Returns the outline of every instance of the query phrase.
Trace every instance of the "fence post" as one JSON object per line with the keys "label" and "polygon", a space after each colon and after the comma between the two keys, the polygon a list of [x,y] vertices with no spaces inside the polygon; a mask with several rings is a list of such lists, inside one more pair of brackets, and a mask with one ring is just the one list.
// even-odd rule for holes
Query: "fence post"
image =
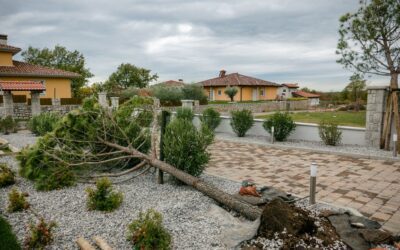
{"label": "fence post", "polygon": [[[161,114],[161,118],[160,135],[160,152],[159,157],[162,162],[164,159],[163,140],[164,135],[165,133],[165,129],[167,125],[169,118],[170,114],[168,111],[162,110]],[[163,171],[159,169],[158,170],[158,184],[163,184],[164,182],[163,175]]]}
{"label": "fence post", "polygon": [[118,109],[119,105],[119,97],[110,97],[111,101],[111,108],[115,110]]}
{"label": "fence post", "polygon": [[40,97],[40,93],[41,92],[31,91],[31,103],[32,117],[41,113]]}
{"label": "fence post", "polygon": [[3,103],[5,110],[5,115],[8,116],[13,116],[14,112],[13,98],[12,95],[11,91],[4,91],[3,96]]}
{"label": "fence post", "polygon": [[99,92],[98,95],[98,101],[100,106],[106,109],[109,107],[107,100],[107,93],[105,92]]}

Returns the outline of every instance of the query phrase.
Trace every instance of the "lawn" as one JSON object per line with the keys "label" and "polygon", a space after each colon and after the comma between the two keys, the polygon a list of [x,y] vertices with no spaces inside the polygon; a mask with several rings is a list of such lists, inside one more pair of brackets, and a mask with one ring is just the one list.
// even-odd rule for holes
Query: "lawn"
{"label": "lawn", "polygon": [[5,219],[0,216],[0,247],[1,249],[14,250],[20,250],[21,248],[16,238],[11,229],[11,227]]}
{"label": "lawn", "polygon": [[[365,127],[366,117],[366,112],[364,111],[357,112],[345,111],[339,111],[335,112],[306,112],[290,113],[291,117],[297,122],[312,123],[319,123],[324,120],[330,122],[334,122],[340,125],[344,126]],[[272,115],[263,115],[261,116],[257,116],[256,118],[264,119]]]}

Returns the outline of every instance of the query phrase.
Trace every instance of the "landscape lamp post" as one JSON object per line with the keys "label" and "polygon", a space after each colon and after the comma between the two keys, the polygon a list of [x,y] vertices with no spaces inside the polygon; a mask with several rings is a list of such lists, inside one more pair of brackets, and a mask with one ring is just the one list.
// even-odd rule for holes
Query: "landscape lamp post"
{"label": "landscape lamp post", "polygon": [[393,157],[397,157],[397,142],[398,138],[397,134],[393,134]]}
{"label": "landscape lamp post", "polygon": [[273,145],[274,141],[274,126],[272,126],[271,129],[271,142]]}
{"label": "landscape lamp post", "polygon": [[316,181],[317,171],[317,167],[316,163],[312,163],[310,167],[310,189],[309,204],[311,205],[315,204],[316,192]]}

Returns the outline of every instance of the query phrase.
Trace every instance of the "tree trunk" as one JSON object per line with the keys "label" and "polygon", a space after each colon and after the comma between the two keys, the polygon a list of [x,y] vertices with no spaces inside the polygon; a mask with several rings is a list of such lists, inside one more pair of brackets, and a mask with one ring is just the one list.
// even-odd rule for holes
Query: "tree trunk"
{"label": "tree trunk", "polygon": [[[400,135],[400,126],[398,102],[398,98],[397,94],[398,88],[398,73],[392,72],[391,74],[390,91],[387,97],[386,107],[385,109],[386,113],[385,114],[383,127],[381,141],[380,146],[386,150],[389,150],[390,146],[392,126],[393,119],[395,123],[395,128],[397,135]],[[396,145],[399,146],[399,140]]]}

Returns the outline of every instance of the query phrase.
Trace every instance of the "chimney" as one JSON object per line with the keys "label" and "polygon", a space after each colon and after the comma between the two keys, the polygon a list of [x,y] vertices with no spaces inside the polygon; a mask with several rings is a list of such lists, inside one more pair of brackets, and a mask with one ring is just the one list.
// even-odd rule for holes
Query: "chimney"
{"label": "chimney", "polygon": [[3,45],[7,45],[7,35],[3,34],[0,34],[0,44]]}
{"label": "chimney", "polygon": [[179,82],[183,82],[183,79],[178,79]]}
{"label": "chimney", "polygon": [[226,73],[226,71],[222,69],[223,70],[220,70],[219,76],[220,78],[225,77]]}

